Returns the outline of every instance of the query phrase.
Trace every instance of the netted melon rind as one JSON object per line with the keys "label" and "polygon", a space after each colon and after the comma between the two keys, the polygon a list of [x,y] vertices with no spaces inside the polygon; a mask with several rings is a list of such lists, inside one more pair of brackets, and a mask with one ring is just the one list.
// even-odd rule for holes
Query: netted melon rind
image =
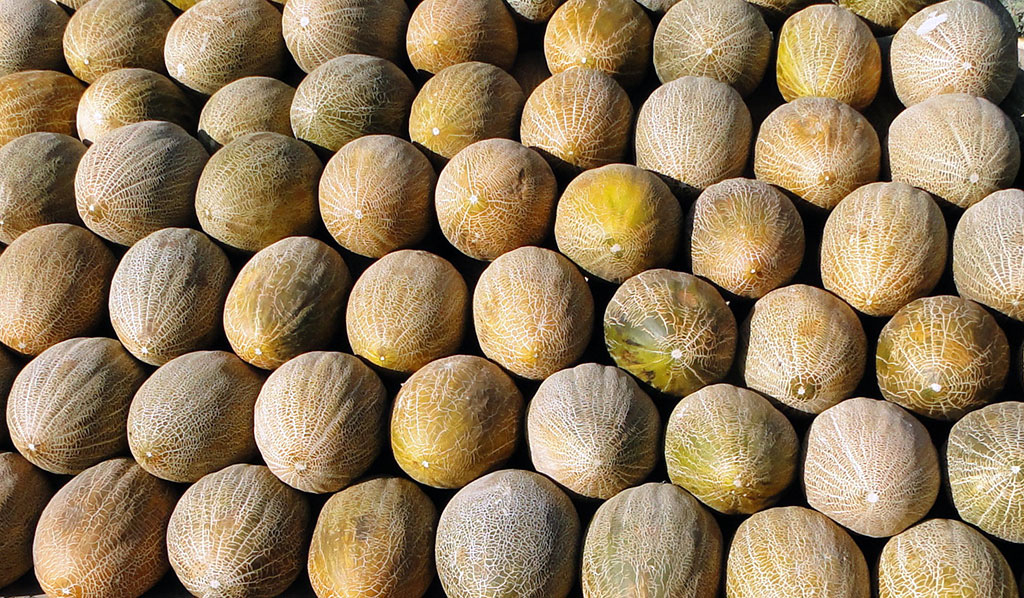
{"label": "netted melon rind", "polygon": [[919,11],[931,4],[936,0],[838,0],[837,4],[853,12],[868,22],[874,31],[881,34],[894,32],[900,28],[913,16]]}
{"label": "netted melon rind", "polygon": [[50,132],[73,136],[77,133],[75,123],[78,103],[85,89],[83,84],[70,75],[48,70],[35,70],[13,73],[0,78],[0,147],[20,136],[36,132]]}
{"label": "netted melon rind", "polygon": [[404,58],[404,37],[410,16],[410,11],[404,0],[289,0],[284,6],[282,18],[282,31],[285,44],[298,66],[308,73],[330,59],[346,54],[373,54],[394,62]]}
{"label": "netted melon rind", "polygon": [[74,178],[79,162],[87,149],[84,144],[70,136],[57,133],[39,132],[21,136],[0,148],[0,243],[10,243],[23,233],[39,226],[57,223],[82,224],[75,205]]}
{"label": "netted melon rind", "polygon": [[19,454],[11,452],[0,452],[0,587],[5,587],[32,570],[32,543],[37,522],[44,508],[53,495],[53,490],[47,477]]}
{"label": "netted melon rind", "polygon": [[436,73],[447,67],[461,62],[476,61],[491,63],[505,70],[512,66],[518,50],[518,36],[515,21],[501,0],[425,0],[417,5],[411,16],[406,34],[406,50],[413,68],[430,73]]}
{"label": "netted melon rind", "polygon": [[239,137],[256,132],[271,132],[291,136],[290,109],[296,89],[272,77],[251,76],[239,79],[226,85],[213,94],[205,103],[200,114],[198,124],[198,137],[211,153]]}
{"label": "netted melon rind", "polygon": [[506,4],[515,17],[530,23],[537,24],[541,24],[547,22],[555,11],[565,0],[506,0]]}
{"label": "netted melon rind", "polygon": [[195,119],[193,107],[182,91],[170,79],[156,72],[139,68],[124,68],[109,72],[99,77],[87,88],[78,105],[76,125],[80,139],[87,143],[93,143],[106,134],[122,126],[147,121],[155,120],[172,122],[191,132],[195,132]]}
{"label": "netted melon rind", "polygon": [[56,3],[45,0],[1,0],[0,5],[0,13],[5,17],[0,23],[0,77],[16,72],[30,70],[61,70],[64,65],[62,39],[69,17]]}
{"label": "netted melon rind", "polygon": [[63,41],[64,56],[71,71],[76,77],[87,83],[92,83],[105,74],[123,68],[141,68],[159,72],[164,70],[163,53],[166,36],[175,20],[174,12],[161,0],[90,0],[72,15],[64,32]]}
{"label": "netted melon rind", "polygon": [[1024,277],[1017,265],[1024,261],[1024,240],[1020,239],[1019,232],[1024,226],[1024,192],[1015,188],[994,193],[967,209],[958,222],[953,241],[953,275],[957,290],[961,296],[992,308],[1016,320],[1024,320]]}

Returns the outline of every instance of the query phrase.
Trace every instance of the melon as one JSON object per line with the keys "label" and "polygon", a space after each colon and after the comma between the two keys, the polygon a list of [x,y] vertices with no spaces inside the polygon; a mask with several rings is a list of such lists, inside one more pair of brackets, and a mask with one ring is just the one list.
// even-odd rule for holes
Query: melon
{"label": "melon", "polygon": [[505,0],[508,7],[518,19],[534,24],[541,24],[547,22],[551,17],[555,11],[565,0]]}
{"label": "melon", "polygon": [[238,137],[257,132],[271,132],[291,136],[290,110],[296,89],[272,77],[252,76],[239,79],[226,85],[210,96],[203,107],[198,119],[198,137],[212,154]]}
{"label": "melon", "polygon": [[91,0],[74,12],[69,21],[63,37],[64,56],[73,75],[87,83],[92,83],[105,74],[118,69],[134,67],[163,72],[163,49],[168,32],[175,20],[175,14],[162,0]]}
{"label": "melon", "polygon": [[853,12],[862,18],[878,33],[891,33],[902,27],[917,12],[931,4],[936,0],[838,0],[837,4]]}
{"label": "melon", "polygon": [[53,495],[51,484],[45,475],[17,453],[0,451],[0,588],[13,583],[32,569],[32,543],[36,525],[43,510]]}
{"label": "melon", "polygon": [[111,71],[98,77],[86,90],[79,102],[76,123],[79,137],[86,143],[93,143],[106,134],[122,126],[147,121],[166,121],[174,123],[189,131],[195,131],[195,118],[192,105],[182,91],[168,78],[155,72],[139,68],[124,68]]}
{"label": "melon", "polygon": [[436,73],[449,66],[463,62],[476,61],[490,63],[507,70],[513,65],[518,49],[518,36],[515,22],[502,0],[423,0],[416,7],[411,16],[406,33],[406,51],[412,65],[415,69],[429,73]]}
{"label": "melon", "polygon": [[519,53],[510,73],[519,84],[525,96],[529,97],[540,84],[551,76],[542,50],[529,50]]}
{"label": "melon", "polygon": [[985,305],[1017,320],[1024,320],[1024,275],[1017,266],[1024,260],[1024,239],[1018,234],[1024,225],[1024,190],[1010,189],[992,194],[965,211],[958,223],[954,234],[952,268],[957,291],[963,297]]}
{"label": "melon", "polygon": [[394,62],[404,59],[403,41],[410,15],[410,11],[404,0],[289,0],[284,6],[282,18],[282,33],[287,47],[298,66],[309,73],[328,60],[346,54],[365,54],[376,55]]}
{"label": "melon", "polygon": [[460,488],[505,463],[516,449],[521,428],[520,423],[523,413],[523,397],[511,378],[495,364],[481,357],[469,355],[457,355],[436,360],[422,367],[406,380],[397,394],[391,411],[390,428],[391,449],[398,464],[404,472],[419,483],[438,488]]}
{"label": "melon", "polygon": [[64,65],[62,46],[63,33],[68,23],[68,16],[56,3],[43,0],[1,0],[0,5],[0,13],[5,17],[0,23],[0,77],[16,72],[30,70],[61,70]]}
{"label": "melon", "polygon": [[74,136],[77,107],[85,88],[77,79],[62,73],[46,70],[33,70],[14,73],[0,77],[0,147],[20,136],[36,132],[51,132]]}
{"label": "melon", "polygon": [[87,148],[79,141],[67,135],[57,133],[39,132],[21,136],[0,148],[0,243],[10,243],[23,233],[39,226],[57,223],[80,224],[74,197],[74,178],[79,163]]}

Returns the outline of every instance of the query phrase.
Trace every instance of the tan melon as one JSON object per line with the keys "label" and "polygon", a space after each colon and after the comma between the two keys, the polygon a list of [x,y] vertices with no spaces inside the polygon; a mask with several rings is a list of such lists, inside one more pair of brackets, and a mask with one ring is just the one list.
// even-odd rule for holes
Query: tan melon
{"label": "tan melon", "polygon": [[108,290],[117,262],[113,255],[100,239],[82,227],[67,224],[50,224],[35,228],[19,236],[0,256],[0,342],[24,355],[37,355],[47,348],[64,340],[84,334],[99,324],[103,317]]}
{"label": "tan melon", "polygon": [[516,18],[535,24],[539,24],[547,22],[555,11],[565,0],[506,0],[506,3],[513,13]]}
{"label": "tan melon", "polygon": [[543,52],[538,50],[528,50],[518,54],[516,61],[510,72],[519,84],[525,96],[529,97],[540,84],[551,76]]}
{"label": "tan melon", "polygon": [[425,0],[417,5],[411,16],[406,34],[406,50],[413,68],[430,73],[436,73],[449,66],[463,62],[474,61],[490,63],[507,70],[513,65],[518,49],[518,39],[515,21],[501,0]]}
{"label": "tan melon", "polygon": [[239,137],[255,132],[271,132],[291,136],[290,109],[296,89],[271,77],[252,76],[239,79],[226,85],[213,94],[204,105],[199,117],[198,136],[210,152],[214,152]]}
{"label": "tan melon", "polygon": [[0,347],[0,444],[5,446],[9,445],[8,432],[6,420],[6,408],[9,392],[15,378],[21,368],[21,364],[16,361],[6,350]]}
{"label": "tan melon", "polygon": [[43,0],[2,0],[0,4],[0,13],[5,17],[0,23],[0,77],[16,72],[30,70],[58,70],[63,68],[62,37],[68,22],[68,16],[56,3]]}
{"label": "tan melon", "polygon": [[74,136],[77,106],[85,88],[77,79],[65,74],[47,70],[35,70],[13,73],[0,78],[0,147],[20,136],[35,132],[51,132]]}
{"label": "tan melon", "polygon": [[244,360],[263,369],[274,369],[299,354],[325,346],[334,335],[345,296],[351,283],[349,271],[340,255],[324,243],[308,237],[289,237],[260,251],[242,268],[228,293],[224,311],[224,330],[232,349]]}
{"label": "tan melon", "polygon": [[394,62],[404,59],[403,41],[410,16],[410,11],[404,0],[290,0],[285,4],[282,19],[283,37],[288,49],[298,66],[308,73],[328,60],[346,54],[365,54],[376,55]]}
{"label": "tan melon", "polygon": [[256,442],[265,461],[276,476],[288,485],[306,492],[326,493],[340,490],[364,473],[377,456],[384,441],[387,398],[385,388],[376,374],[358,358],[343,353],[314,351],[299,356],[284,364],[270,376],[259,394],[255,409],[255,430]]}
{"label": "tan melon", "polygon": [[189,131],[195,131],[195,119],[192,105],[181,90],[168,78],[155,72],[139,68],[125,68],[112,71],[100,76],[87,88],[78,105],[77,126],[79,137],[87,143],[93,143],[106,134],[122,126],[147,121],[166,121],[174,123]]}
{"label": "tan melon", "polygon": [[953,275],[958,293],[963,297],[985,305],[1017,320],[1024,320],[1024,277],[1016,266],[1024,260],[1024,240],[1018,234],[1024,224],[1024,192],[1016,188],[995,192],[966,210],[958,222],[953,241]]}
{"label": "tan melon", "polygon": [[79,163],[86,150],[85,144],[69,136],[57,133],[38,132],[22,136],[0,148],[0,243],[11,243],[20,235],[35,227],[56,223],[82,224],[76,208],[74,192],[74,178]]}
{"label": "tan melon", "polygon": [[64,56],[71,71],[76,77],[87,83],[93,83],[101,76],[114,70],[133,67],[147,69],[151,71],[163,71],[163,49],[168,32],[175,20],[175,14],[162,0],[91,0],[74,12],[64,33],[63,42]]}
{"label": "tan melon", "polygon": [[838,4],[851,11],[867,21],[874,31],[881,33],[891,33],[900,28],[916,13],[934,2],[936,0],[838,0]]}
{"label": "tan melon", "polygon": [[32,569],[32,543],[36,525],[44,508],[53,495],[53,490],[47,477],[19,454],[11,452],[0,452],[0,588],[13,583]]}
{"label": "tan melon", "polygon": [[428,252],[416,250],[400,250],[387,255],[367,268],[353,286],[346,312],[346,327],[349,342],[355,354],[386,370],[410,374],[430,361],[455,353],[463,339],[468,308],[468,289],[460,273],[446,260]]}

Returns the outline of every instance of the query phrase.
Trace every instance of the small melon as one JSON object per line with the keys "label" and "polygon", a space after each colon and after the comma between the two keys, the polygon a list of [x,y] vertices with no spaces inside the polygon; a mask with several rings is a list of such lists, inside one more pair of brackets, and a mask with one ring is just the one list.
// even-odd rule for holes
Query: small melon
{"label": "small melon", "polygon": [[853,12],[865,20],[877,33],[891,33],[902,27],[917,12],[932,4],[936,0],[838,0],[837,4]]}
{"label": "small melon", "polygon": [[542,51],[533,50],[522,52],[518,55],[510,73],[518,82],[524,94],[528,98],[541,83],[552,76],[546,65],[546,60]]}
{"label": "small melon", "polygon": [[547,22],[555,11],[565,0],[505,0],[508,7],[518,19],[534,24],[541,24]]}
{"label": "small melon", "polygon": [[23,233],[35,227],[56,223],[82,224],[75,205],[74,180],[78,165],[86,150],[86,146],[73,137],[57,133],[39,132],[21,136],[0,148],[0,243],[10,243]]}
{"label": "small melon", "polygon": [[1016,188],[994,193],[967,209],[958,222],[953,241],[953,275],[958,293],[963,297],[985,305],[1017,320],[1024,320],[1024,272],[1017,266],[1024,262],[1024,240],[1019,233],[1024,227],[1024,192]]}
{"label": "small melon", "polygon": [[64,56],[71,71],[76,77],[87,83],[92,83],[104,74],[120,69],[132,67],[163,72],[163,49],[168,32],[175,20],[174,12],[161,0],[90,0],[71,16],[63,37]]}
{"label": "small melon", "polygon": [[7,586],[32,570],[32,542],[38,520],[44,508],[53,495],[53,490],[47,477],[19,454],[11,452],[0,452],[0,588]]}
{"label": "small melon", "polygon": [[43,69],[61,70],[64,65],[62,46],[62,38],[69,19],[66,13],[56,3],[43,0],[0,0],[0,12],[4,17],[0,22],[0,77],[20,71]]}
{"label": "small melon", "polygon": [[198,124],[198,137],[211,153],[239,137],[255,132],[271,132],[291,136],[290,108],[296,91],[293,87],[271,77],[252,76],[239,79],[226,85],[213,94],[206,102],[200,114]]}
{"label": "small melon", "polygon": [[20,136],[35,132],[51,132],[74,136],[77,107],[85,88],[77,79],[62,73],[46,70],[35,70],[13,73],[0,78],[0,147]]}
{"label": "small melon", "polygon": [[410,16],[410,11],[404,0],[289,0],[284,6],[282,20],[283,37],[289,51],[300,68],[308,73],[330,59],[347,54],[363,54],[376,55],[393,62],[404,59],[403,41]]}
{"label": "small melon", "polygon": [[155,72],[139,68],[125,68],[112,71],[100,76],[87,88],[78,105],[77,126],[79,137],[87,143],[93,143],[109,132],[126,125],[147,121],[166,121],[174,123],[189,131],[195,131],[195,119],[191,104],[182,91],[168,78]]}
{"label": "small melon", "polygon": [[449,66],[463,62],[476,61],[490,63],[507,70],[513,65],[518,49],[518,36],[515,22],[502,0],[424,0],[417,5],[411,16],[406,34],[406,48],[411,64],[415,69],[429,73],[436,73]]}

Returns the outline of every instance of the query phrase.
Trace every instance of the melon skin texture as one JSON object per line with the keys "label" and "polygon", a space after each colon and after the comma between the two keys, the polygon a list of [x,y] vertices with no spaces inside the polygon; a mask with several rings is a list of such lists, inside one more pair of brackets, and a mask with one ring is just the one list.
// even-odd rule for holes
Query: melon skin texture
{"label": "melon skin texture", "polygon": [[118,69],[133,67],[157,71],[163,71],[163,49],[168,32],[175,20],[175,14],[162,0],[90,0],[72,15],[64,32],[63,41],[64,56],[71,71],[76,77],[87,83],[93,83],[103,75]]}
{"label": "melon skin texture", "polygon": [[310,508],[305,496],[276,479],[265,466],[237,464],[205,476],[186,490],[174,510],[167,529],[166,545],[171,566],[184,587],[197,598],[233,597],[272,598],[284,592],[295,580],[303,569],[304,553],[310,525]]}
{"label": "melon skin texture", "polygon": [[452,65],[471,61],[488,62],[508,71],[512,65],[518,52],[518,37],[515,21],[501,0],[425,0],[417,5],[411,16],[406,34],[406,50],[413,68],[432,74]]}
{"label": "melon skin texture", "polygon": [[33,551],[36,578],[48,596],[112,598],[138,598],[154,586],[169,569],[164,537],[178,493],[172,485],[148,474],[131,459],[119,458],[102,462],[79,474],[59,490],[43,511],[36,529]]}
{"label": "melon skin texture", "polygon": [[735,353],[737,333],[735,317],[723,298],[710,284],[690,274],[663,269],[652,269],[628,279],[617,289],[604,314],[605,347],[618,366],[659,391],[673,396],[682,397],[723,379],[729,370]]}
{"label": "melon skin texture", "polygon": [[101,322],[111,279],[118,261],[100,239],[86,229],[70,224],[47,224],[33,229],[19,236],[0,255],[0,341],[18,353],[33,356],[64,340],[85,334]]}
{"label": "melon skin texture", "polygon": [[48,70],[33,70],[14,73],[0,77],[0,147],[20,136],[35,132],[51,132],[72,136],[76,134],[75,126],[77,106],[86,87],[75,78],[65,74]]}
{"label": "melon skin texture", "polygon": [[140,387],[131,403],[127,423],[129,448],[140,466],[153,475],[174,482],[192,483],[204,476],[233,464],[248,461],[257,454],[253,431],[253,408],[265,378],[264,374],[248,365],[231,353],[222,351],[199,351],[180,356],[156,370]]}
{"label": "melon skin texture", "polygon": [[282,18],[283,37],[289,51],[301,69],[308,73],[330,59],[347,54],[372,54],[394,62],[404,59],[404,37],[410,16],[410,11],[404,0],[289,0],[284,6]]}
{"label": "melon skin texture", "polygon": [[146,69],[136,68],[124,68],[105,73],[88,87],[79,102],[76,125],[80,139],[91,144],[113,130],[126,125],[152,120],[172,122],[189,131],[195,131],[194,109],[182,90],[164,75]]}
{"label": "melon skin texture", "polygon": [[397,395],[391,413],[390,428],[391,448],[396,461],[405,473],[418,482],[436,488],[460,488],[505,463],[515,451],[520,434],[524,403],[522,395],[510,377],[495,364],[481,357],[468,355],[456,355],[434,361],[417,370],[402,386]]}
{"label": "melon skin texture", "polygon": [[412,482],[398,477],[384,477],[359,483],[331,497],[321,511],[314,530],[308,561],[311,585],[319,598],[422,598],[433,580],[433,549],[438,517],[437,509],[428,497]]}
{"label": "melon skin texture", "polygon": [[934,2],[934,0],[838,0],[837,4],[855,13],[866,21],[876,33],[892,33],[900,28],[914,15]]}
{"label": "melon skin texture", "polygon": [[74,188],[74,177],[79,163],[87,148],[79,141],[67,135],[56,133],[39,132],[22,136],[0,148],[0,243],[10,244],[20,235],[35,227],[57,223],[82,224],[75,205]]}
{"label": "melon skin texture", "polygon": [[476,480],[459,491],[446,506],[438,523],[435,556],[438,574],[445,592],[451,598],[566,598],[574,581],[580,533],[580,521],[572,502],[553,482],[537,473],[510,469],[495,472]]}
{"label": "melon skin texture", "polygon": [[54,494],[51,484],[45,475],[19,454],[11,452],[0,452],[0,588],[9,585],[27,573],[32,569],[32,543],[36,525],[44,508]]}
{"label": "melon skin texture", "polygon": [[953,242],[953,275],[957,290],[960,295],[996,310],[1016,320],[1024,320],[1024,277],[1017,266],[1024,258],[1024,241],[1016,234],[1024,224],[1024,192],[1015,188],[993,193],[964,212],[955,230]]}
{"label": "melon skin texture", "polygon": [[535,24],[539,24],[547,22],[555,11],[565,0],[506,0],[509,9],[513,12],[513,16],[520,20]]}
{"label": "melon skin texture", "polygon": [[585,598],[612,598],[630,596],[671,596],[677,598],[714,598],[718,591],[722,553],[722,534],[715,519],[687,492],[673,485],[661,483],[650,483],[624,490],[605,502],[599,507],[587,529],[582,550],[582,590]]}
{"label": "melon skin texture", "polygon": [[0,24],[0,77],[16,72],[30,70],[58,70],[63,68],[64,62],[62,48],[63,34],[68,22],[68,15],[56,3],[45,0],[2,0],[0,4],[0,11],[5,17]]}
{"label": "melon skin texture", "polygon": [[291,136],[290,108],[296,91],[293,87],[271,77],[253,76],[239,79],[226,85],[210,96],[201,111],[198,123],[198,137],[211,154],[237,138],[251,133],[268,132]]}
{"label": "melon skin texture", "polygon": [[308,237],[289,237],[261,250],[242,268],[228,293],[224,311],[224,330],[232,349],[244,360],[263,369],[274,369],[299,354],[325,346],[334,335],[351,279],[348,269],[340,255],[324,243]]}

